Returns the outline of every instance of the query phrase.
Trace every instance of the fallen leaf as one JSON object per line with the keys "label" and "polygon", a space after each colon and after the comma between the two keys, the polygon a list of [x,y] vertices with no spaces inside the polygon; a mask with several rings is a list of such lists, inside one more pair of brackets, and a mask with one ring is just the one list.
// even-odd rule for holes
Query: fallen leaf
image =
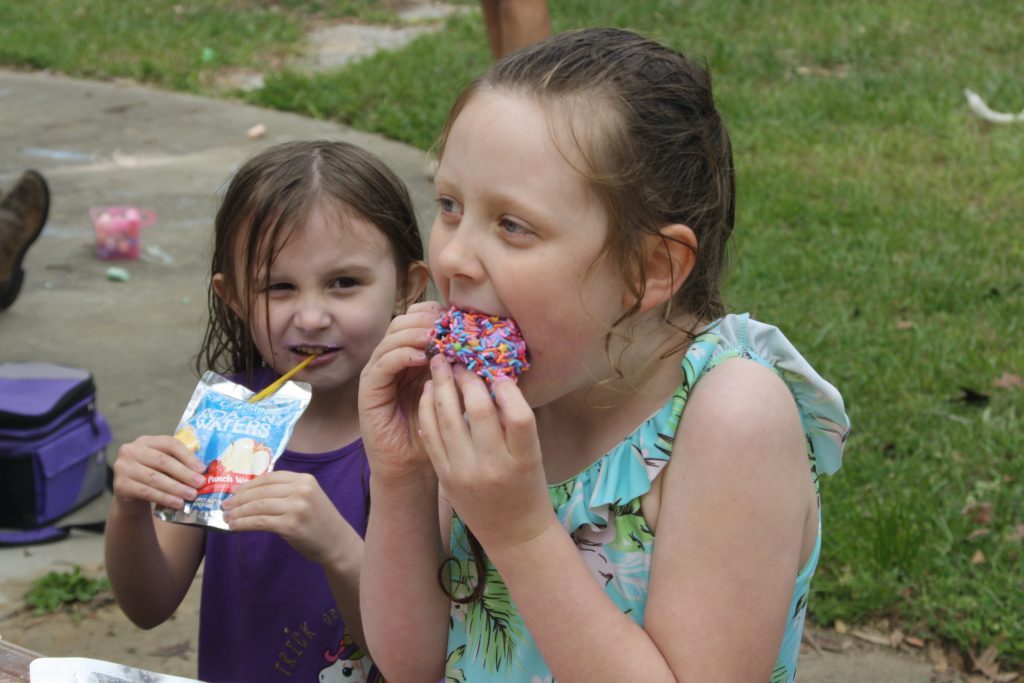
{"label": "fallen leaf", "polygon": [[999,665],[997,661],[998,655],[998,649],[994,646],[990,646],[981,655],[977,655],[969,651],[968,653],[972,660],[975,670],[983,674],[987,678],[991,679],[999,674]]}
{"label": "fallen leaf", "polygon": [[852,639],[847,636],[838,635],[824,630],[816,635],[817,644],[824,650],[841,653],[847,650],[853,646]]}
{"label": "fallen leaf", "polygon": [[989,528],[985,527],[981,527],[974,530],[968,535],[966,540],[974,540],[988,535],[992,532]]}
{"label": "fallen leaf", "polygon": [[804,629],[802,636],[803,642],[801,645],[801,651],[804,651],[803,644],[805,643],[810,646],[817,655],[821,656],[823,655],[822,648],[815,638],[811,633],[809,629]]}
{"label": "fallen leaf", "polygon": [[848,66],[843,64],[836,65],[831,68],[813,64],[811,65],[800,65],[795,68],[796,74],[806,77],[811,76],[844,78],[848,72]]}
{"label": "fallen leaf", "polygon": [[982,564],[986,562],[986,557],[980,549],[975,552],[970,561],[972,565],[978,565]]}
{"label": "fallen leaf", "polygon": [[963,656],[959,648],[952,647],[946,651],[950,667],[958,671],[966,671],[967,666]]}
{"label": "fallen leaf", "polygon": [[904,330],[913,329],[914,323],[910,321],[901,319],[895,323],[896,329],[900,330]]}
{"label": "fallen leaf", "polygon": [[886,635],[860,630],[851,630],[851,635],[859,639],[876,644],[886,646],[890,646],[890,638]]}
{"label": "fallen leaf", "polygon": [[917,637],[913,636],[906,636],[904,640],[906,644],[916,648],[922,648],[925,644],[923,640]]}
{"label": "fallen leaf", "polygon": [[849,632],[849,626],[842,620],[837,619],[834,624],[834,629],[837,633],[841,634],[845,634]]}
{"label": "fallen leaf", "polygon": [[261,123],[253,126],[246,131],[246,138],[252,140],[262,138],[267,134],[267,127]]}
{"label": "fallen leaf", "polygon": [[992,386],[1010,390],[1024,387],[1024,378],[1012,373],[1004,372],[1001,376],[992,382]]}
{"label": "fallen leaf", "polygon": [[946,654],[940,645],[931,641],[927,647],[927,656],[933,667],[933,671],[937,673],[942,673],[948,670],[949,664]]}
{"label": "fallen leaf", "polygon": [[968,516],[971,521],[977,524],[984,525],[990,524],[992,520],[993,510],[993,504],[989,502],[977,502],[966,504],[962,509],[962,514]]}

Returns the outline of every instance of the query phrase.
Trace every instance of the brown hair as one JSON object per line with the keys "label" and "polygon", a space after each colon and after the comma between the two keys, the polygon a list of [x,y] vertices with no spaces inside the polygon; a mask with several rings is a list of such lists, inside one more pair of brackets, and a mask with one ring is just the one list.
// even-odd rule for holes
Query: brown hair
{"label": "brown hair", "polygon": [[637,314],[643,279],[642,263],[644,235],[656,235],[663,226],[678,223],[691,227],[700,243],[694,269],[673,299],[672,307],[706,322],[725,314],[721,288],[726,264],[726,243],[733,229],[735,214],[735,178],[730,140],[714,101],[709,71],[674,50],[627,30],[606,29],[580,29],[559,34],[505,57],[467,87],[453,105],[437,146],[442,156],[450,128],[468,101],[479,91],[489,88],[527,95],[568,124],[585,166],[580,169],[608,213],[611,229],[602,254],[616,258],[626,281],[634,287],[638,304],[618,323]]}
{"label": "brown hair", "polygon": [[[448,135],[458,115],[476,93],[489,89],[527,96],[546,109],[553,124],[566,124],[577,149],[564,156],[582,173],[609,216],[609,234],[599,258],[612,257],[636,298],[633,306],[610,326],[608,341],[625,326],[625,340],[630,341],[629,325],[637,320],[643,295],[645,239],[671,224],[687,224],[694,232],[699,243],[693,270],[663,310],[664,320],[678,329],[676,314],[688,314],[700,325],[726,313],[720,289],[726,268],[726,245],[735,220],[735,177],[730,140],[714,101],[709,71],[681,54],[650,39],[625,30],[600,28],[570,31],[547,38],[500,60],[462,92],[452,108],[437,146],[442,157]],[[470,603],[483,592],[487,558],[470,530],[468,536],[479,579],[470,596],[453,600]],[[689,340],[696,330],[681,329]]]}
{"label": "brown hair", "polygon": [[388,167],[366,150],[345,142],[319,140],[288,142],[269,147],[243,164],[232,177],[215,218],[211,276],[220,272],[231,290],[242,281],[247,291],[233,293],[243,314],[239,315],[215,294],[211,281],[208,291],[209,317],[204,339],[195,363],[200,375],[206,368],[219,372],[244,373],[251,379],[253,371],[264,363],[253,341],[247,321],[251,318],[260,286],[255,277],[239,275],[267,272],[276,255],[275,248],[298,226],[303,225],[313,208],[325,205],[338,212],[351,211],[375,225],[388,240],[398,269],[400,291],[406,290],[409,267],[425,256],[413,205],[405,185]]}

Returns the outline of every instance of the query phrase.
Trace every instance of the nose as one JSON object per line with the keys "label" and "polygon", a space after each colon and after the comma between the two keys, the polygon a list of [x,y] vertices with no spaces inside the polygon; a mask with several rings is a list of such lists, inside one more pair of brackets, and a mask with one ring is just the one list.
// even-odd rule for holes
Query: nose
{"label": "nose", "polygon": [[438,229],[436,225],[431,234],[431,253],[432,269],[439,277],[448,280],[472,282],[482,280],[484,273],[483,267],[479,258],[479,254],[464,218],[458,228]]}
{"label": "nose", "polygon": [[300,298],[297,302],[297,306],[293,315],[293,323],[298,329],[308,332],[324,329],[330,325],[330,317],[328,310],[320,296],[316,295],[308,295]]}

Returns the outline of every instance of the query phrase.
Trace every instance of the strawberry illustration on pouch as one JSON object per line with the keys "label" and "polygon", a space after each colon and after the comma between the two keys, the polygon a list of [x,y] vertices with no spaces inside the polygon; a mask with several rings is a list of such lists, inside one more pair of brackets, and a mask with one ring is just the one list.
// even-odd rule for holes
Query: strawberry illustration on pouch
{"label": "strawberry illustration on pouch", "polygon": [[208,467],[206,473],[206,484],[199,490],[199,494],[210,493],[233,493],[238,486],[269,470],[272,460],[272,453],[268,446],[250,438],[241,438],[229,444]]}

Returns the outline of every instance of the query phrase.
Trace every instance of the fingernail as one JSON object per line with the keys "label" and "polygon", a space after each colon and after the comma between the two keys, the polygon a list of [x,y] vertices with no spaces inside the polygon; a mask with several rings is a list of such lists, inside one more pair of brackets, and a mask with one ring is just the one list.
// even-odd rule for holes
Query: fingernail
{"label": "fingernail", "polygon": [[196,475],[191,478],[192,485],[196,487],[202,487],[206,482],[205,476],[200,475]]}

